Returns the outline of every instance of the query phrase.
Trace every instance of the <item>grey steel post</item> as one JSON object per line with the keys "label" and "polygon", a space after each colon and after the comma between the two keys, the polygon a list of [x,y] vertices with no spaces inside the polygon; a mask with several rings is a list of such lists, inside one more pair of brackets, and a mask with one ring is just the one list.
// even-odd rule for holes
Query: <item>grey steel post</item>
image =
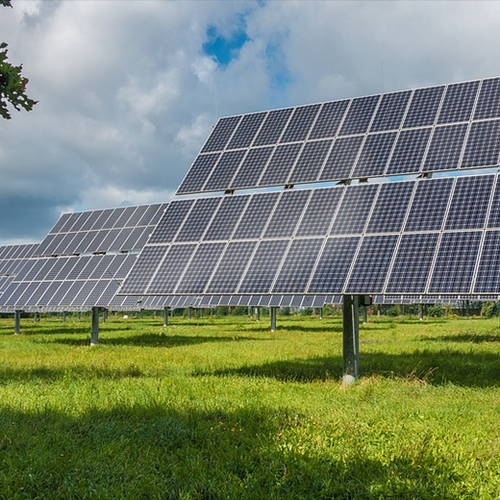
{"label": "grey steel post", "polygon": [[204,314],[204,311],[202,307],[200,310],[200,318],[203,318]]}
{"label": "grey steel post", "polygon": [[363,322],[363,324],[366,324],[367,322],[367,306],[362,306]]}
{"label": "grey steel post", "polygon": [[21,311],[22,312],[21,310],[15,310],[15,335],[19,335],[20,333]]}
{"label": "grey steel post", "polygon": [[191,319],[192,317],[192,311],[191,307],[188,307],[188,319]]}
{"label": "grey steel post", "polygon": [[348,385],[354,383],[358,377],[359,373],[359,297],[355,295],[343,295],[343,377],[342,381],[343,385]]}
{"label": "grey steel post", "polygon": [[103,310],[102,319],[102,323],[106,323],[108,317],[108,313],[107,309],[105,309]]}
{"label": "grey steel post", "polygon": [[255,309],[256,317],[256,321],[260,321],[260,307],[256,307]]}
{"label": "grey steel post", "polygon": [[321,308],[323,307],[319,308],[319,319],[322,320],[323,320],[323,308]]}
{"label": "grey steel post", "polygon": [[62,316],[62,322],[65,323],[66,321],[66,311],[63,311]]}
{"label": "grey steel post", "polygon": [[34,321],[35,323],[38,322],[38,314],[36,311],[34,314]]}
{"label": "grey steel post", "polygon": [[81,319],[81,312],[78,312],[78,321],[82,320]]}
{"label": "grey steel post", "polygon": [[93,346],[98,344],[99,342],[99,312],[100,312],[98,307],[93,307],[91,313],[91,340],[90,345]]}
{"label": "grey steel post", "polygon": [[271,326],[271,330],[272,332],[276,331],[276,325],[277,311],[277,307],[270,307],[270,314]]}
{"label": "grey steel post", "polygon": [[424,312],[424,308],[423,304],[420,304],[419,307],[419,320],[423,321]]}
{"label": "grey steel post", "polygon": [[163,314],[163,318],[164,320],[163,325],[165,328],[168,324],[168,313],[169,315],[168,307],[164,307]]}

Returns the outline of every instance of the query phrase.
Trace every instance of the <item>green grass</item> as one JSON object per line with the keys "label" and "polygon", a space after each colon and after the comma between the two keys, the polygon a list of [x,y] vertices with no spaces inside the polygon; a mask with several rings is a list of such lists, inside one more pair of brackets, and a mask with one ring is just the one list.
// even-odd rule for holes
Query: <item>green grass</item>
{"label": "green grass", "polygon": [[348,390],[341,387],[341,319],[336,317],[317,318],[278,316],[278,331],[270,334],[268,317],[259,323],[245,317],[191,319],[175,318],[163,329],[161,318],[129,319],[112,318],[102,327],[100,346],[88,348],[90,323],[70,317],[66,323],[46,318],[36,325],[32,319],[22,319],[23,335],[13,336],[13,319],[0,319],[0,499],[168,498],[191,499],[349,499],[500,498],[500,351],[498,319],[459,319],[371,318],[360,332],[362,378]]}

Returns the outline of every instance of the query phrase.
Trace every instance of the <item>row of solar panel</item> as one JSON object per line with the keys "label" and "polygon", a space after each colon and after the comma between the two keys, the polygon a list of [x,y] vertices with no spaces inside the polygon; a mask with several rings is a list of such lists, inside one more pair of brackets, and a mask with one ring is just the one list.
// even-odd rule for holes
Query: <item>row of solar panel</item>
{"label": "row of solar panel", "polygon": [[17,275],[0,297],[0,305],[15,306],[108,306],[112,301],[121,283],[130,270],[137,256],[133,254],[127,255],[112,255],[50,258],[33,258],[27,264]]}
{"label": "row of solar panel", "polygon": [[77,232],[86,231],[108,229],[117,229],[143,226],[156,225],[162,214],[166,204],[153,204],[151,205],[145,205],[114,208],[81,212],[66,213],[61,216],[55,225],[48,234]]}
{"label": "row of solar panel", "polygon": [[24,259],[29,258],[36,254],[38,244],[23,244],[21,245],[16,245],[0,246],[0,261],[19,259]]}
{"label": "row of solar panel", "polygon": [[127,252],[141,250],[156,226],[151,226],[130,228],[116,229],[93,230],[84,232],[49,234],[41,243],[36,253],[40,256],[71,255],[96,253],[115,252]]}
{"label": "row of solar panel", "polygon": [[219,153],[198,156],[177,193],[203,192],[260,187],[334,181],[346,179],[421,173],[461,169],[493,167],[499,165],[500,145],[500,120],[471,123],[413,129],[400,132],[388,132],[364,136],[360,135],[332,140],[325,140]]}
{"label": "row of solar panel", "polygon": [[377,295],[373,297],[373,304],[378,305],[403,305],[407,304],[412,305],[425,305],[440,304],[451,305],[457,307],[462,307],[467,304],[471,304],[475,302],[483,302],[487,301],[492,302],[497,302],[500,300],[500,296],[496,295],[480,295],[476,296],[472,295],[440,295],[436,296],[428,295],[417,296],[407,295]]}
{"label": "row of solar panel", "polygon": [[[477,167],[496,163],[498,159],[498,148],[495,159],[493,150],[498,143],[498,125],[496,120],[489,124],[474,123],[468,134],[467,121],[500,118],[500,78],[478,81],[385,94],[320,104],[231,117],[221,118],[177,191],[178,194],[228,189],[344,179],[344,178],[417,172],[421,169],[430,171]],[[467,135],[471,136],[463,163],[459,163],[461,147]],[[455,126],[437,127],[433,133],[433,126],[455,123]],[[430,140],[431,144],[428,156],[423,159]],[[369,165],[375,160],[376,165],[372,170]],[[486,148],[484,156],[480,151]]]}
{"label": "row of solar panel", "polygon": [[219,241],[267,238],[280,238],[371,233],[410,232],[434,230],[482,229],[485,225],[489,228],[500,228],[500,177],[491,174],[483,175],[416,180],[400,182],[371,183],[316,189],[288,190],[277,192],[172,201],[147,244],[182,243],[204,241]]}

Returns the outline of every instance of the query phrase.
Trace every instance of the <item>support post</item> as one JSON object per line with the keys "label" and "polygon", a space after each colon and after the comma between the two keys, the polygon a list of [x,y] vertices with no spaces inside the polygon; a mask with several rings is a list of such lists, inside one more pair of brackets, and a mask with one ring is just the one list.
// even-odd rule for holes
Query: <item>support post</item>
{"label": "support post", "polygon": [[342,381],[343,385],[348,385],[354,383],[358,377],[359,373],[359,297],[355,295],[343,295],[343,377]]}
{"label": "support post", "polygon": [[140,309],[140,318],[142,321],[143,317],[143,309]]}
{"label": "support post", "polygon": [[39,320],[38,314],[36,311],[34,314],[34,321],[36,324]]}
{"label": "support post", "polygon": [[276,325],[277,311],[277,307],[270,307],[270,314],[271,326],[271,330],[272,332],[276,331]]}
{"label": "support post", "polygon": [[99,342],[99,308],[97,307],[93,307],[91,313],[91,340],[90,345],[93,346],[97,345]]}
{"label": "support post", "polygon": [[191,307],[188,307],[188,319],[191,319],[192,317],[192,311]]}
{"label": "support post", "polygon": [[423,320],[424,312],[424,308],[423,304],[420,304],[419,307],[419,320],[421,321]]}
{"label": "support post", "polygon": [[319,308],[319,319],[322,320],[323,320],[323,307]]}
{"label": "support post", "polygon": [[62,322],[65,323],[66,321],[66,311],[63,311],[62,316]]}
{"label": "support post", "polygon": [[202,307],[200,310],[200,318],[202,319],[204,315],[204,311]]}
{"label": "support post", "polygon": [[256,307],[255,309],[256,317],[256,321],[260,321],[260,307]]}
{"label": "support post", "polygon": [[164,307],[163,314],[163,326],[166,327],[167,327],[168,323],[168,318],[169,312],[168,307]]}
{"label": "support post", "polygon": [[367,322],[367,306],[362,306],[363,323],[364,324],[368,323]]}
{"label": "support post", "polygon": [[102,323],[106,323],[108,317],[108,313],[107,309],[105,309],[103,310],[102,319]]}
{"label": "support post", "polygon": [[15,310],[15,335],[19,335],[20,333],[21,311],[22,312],[21,310]]}
{"label": "support post", "polygon": [[82,320],[81,319],[81,312],[78,312],[78,321]]}

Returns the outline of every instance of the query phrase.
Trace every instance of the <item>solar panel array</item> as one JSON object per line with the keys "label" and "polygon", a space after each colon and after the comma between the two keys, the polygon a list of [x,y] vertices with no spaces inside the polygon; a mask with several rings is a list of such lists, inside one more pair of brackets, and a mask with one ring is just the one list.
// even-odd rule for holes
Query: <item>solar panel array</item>
{"label": "solar panel array", "polygon": [[352,99],[220,118],[178,189],[176,194],[183,194],[341,180],[347,179],[498,166],[500,153],[500,77],[369,96]]}
{"label": "solar panel array", "polygon": [[161,217],[167,204],[146,205],[116,208],[63,214],[55,225],[39,246],[37,256],[73,255],[112,252],[119,252],[136,251],[142,248]]}
{"label": "solar panel array", "polygon": [[[354,185],[219,197],[176,200],[170,204],[120,292],[133,295],[175,295],[220,294],[224,295],[341,294],[500,294],[500,238],[500,190],[498,174],[467,176]],[[222,217],[226,223],[222,231],[219,214],[230,211],[231,217]]]}

